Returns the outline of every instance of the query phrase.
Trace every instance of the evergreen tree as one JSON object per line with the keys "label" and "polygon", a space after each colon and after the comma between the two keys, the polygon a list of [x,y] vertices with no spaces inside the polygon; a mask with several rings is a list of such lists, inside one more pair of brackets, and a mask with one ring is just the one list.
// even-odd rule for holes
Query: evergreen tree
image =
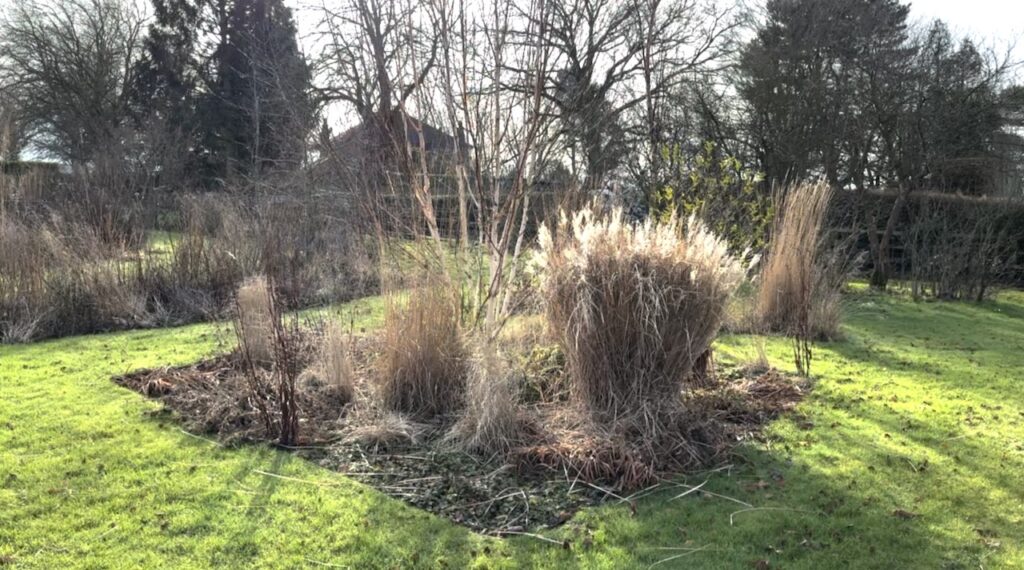
{"label": "evergreen tree", "polygon": [[999,90],[999,71],[990,68],[972,42],[966,40],[957,45],[945,24],[936,21],[928,30],[914,64],[916,82],[912,89],[915,96],[907,111],[908,119],[904,127],[903,146],[909,183],[944,190],[955,190],[967,193],[981,193],[991,188],[997,169],[994,143],[1004,127]]}
{"label": "evergreen tree", "polygon": [[150,30],[143,96],[149,108],[172,124],[188,125],[195,170],[207,183],[242,176],[258,176],[299,166],[304,158],[306,138],[312,128],[314,113],[310,95],[311,73],[296,40],[296,30],[290,10],[279,0],[154,0],[155,21]]}
{"label": "evergreen tree", "polygon": [[868,131],[876,126],[875,115],[881,108],[871,92],[900,97],[899,91],[893,89],[908,56],[906,21],[910,9],[896,0],[772,0],[767,4],[768,20],[743,51],[740,67],[740,93],[748,107],[752,141],[768,179],[776,182],[819,174],[838,186],[851,183],[858,169],[863,170],[862,158],[871,154],[865,146],[873,137]]}

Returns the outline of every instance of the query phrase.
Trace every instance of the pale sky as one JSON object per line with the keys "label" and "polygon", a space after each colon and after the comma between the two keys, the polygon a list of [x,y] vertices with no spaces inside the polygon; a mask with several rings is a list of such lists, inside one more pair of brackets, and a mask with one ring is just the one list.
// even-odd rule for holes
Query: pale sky
{"label": "pale sky", "polygon": [[968,35],[975,39],[979,45],[1003,52],[1010,46],[1014,46],[1013,56],[1016,61],[1024,61],[1024,1],[1020,0],[912,0],[911,5],[911,21],[922,20],[942,19],[956,35]]}
{"label": "pale sky", "polygon": [[[952,30],[959,34],[967,34],[980,40],[983,45],[1000,46],[1004,47],[1012,43],[1021,44],[1015,52],[1021,56],[1017,59],[1024,59],[1024,0],[911,0],[911,19],[916,21],[940,18],[947,22]],[[323,2],[330,6],[333,0],[285,0],[286,4],[300,12],[297,19],[303,24],[310,23],[314,16],[310,12],[311,7],[318,6]],[[13,4],[18,0],[0,0],[0,11]],[[147,5],[149,0],[135,0]],[[762,3],[764,0],[754,0],[754,4]]]}
{"label": "pale sky", "polygon": [[[910,22],[915,23],[924,23],[938,18],[944,20],[954,34],[958,36],[971,36],[981,46],[1001,52],[1014,45],[1013,56],[1016,61],[1024,61],[1024,0],[910,0],[911,10]],[[314,25],[317,19],[315,7],[324,2],[330,7],[332,0],[285,0],[295,11],[301,28],[308,28]],[[752,5],[763,5],[764,0],[753,0]],[[309,29],[301,29],[299,33],[306,33]],[[724,3],[730,0],[718,0]]]}
{"label": "pale sky", "polygon": [[910,2],[912,17],[931,19],[938,18],[943,20],[956,32],[1003,41],[1012,41],[1024,33],[1024,3],[1019,0],[915,0]]}

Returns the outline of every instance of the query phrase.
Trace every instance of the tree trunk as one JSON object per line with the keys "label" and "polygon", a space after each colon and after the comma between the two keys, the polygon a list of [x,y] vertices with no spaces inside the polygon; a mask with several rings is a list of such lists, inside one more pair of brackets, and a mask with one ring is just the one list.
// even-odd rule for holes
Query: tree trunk
{"label": "tree trunk", "polygon": [[884,292],[891,276],[889,260],[889,251],[892,239],[906,196],[906,191],[901,190],[894,202],[881,236],[877,235],[877,216],[872,212],[868,218],[868,230],[869,244],[872,251],[873,265],[870,281],[871,288]]}
{"label": "tree trunk", "polygon": [[709,388],[714,386],[717,379],[715,371],[714,352],[710,347],[699,356],[694,363],[693,369],[690,381],[694,387]]}

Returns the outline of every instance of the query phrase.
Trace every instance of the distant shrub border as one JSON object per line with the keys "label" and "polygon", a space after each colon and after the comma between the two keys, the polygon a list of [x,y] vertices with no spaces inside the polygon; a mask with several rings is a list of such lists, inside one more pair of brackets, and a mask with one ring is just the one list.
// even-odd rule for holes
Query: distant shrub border
{"label": "distant shrub border", "polygon": [[0,215],[0,342],[8,343],[124,329],[174,325],[223,317],[238,285],[248,276],[265,274],[274,281],[285,310],[347,300],[377,291],[377,276],[370,249],[363,247],[354,229],[337,226],[338,221],[302,202],[285,204],[255,201],[247,205],[228,196],[183,196],[175,208],[183,227],[157,249],[107,243],[97,228],[65,219],[57,213],[18,212]]}
{"label": "distant shrub border", "polygon": [[[1010,198],[968,196],[954,193],[919,190],[908,193],[897,223],[889,253],[891,266],[897,278],[910,281],[915,288],[923,293],[926,289],[938,297],[965,298],[984,296],[998,286],[1024,287],[1024,201]],[[866,252],[869,248],[862,221],[865,212],[873,210],[886,217],[897,199],[896,191],[876,190],[865,192],[842,190],[835,192],[827,223],[830,233],[846,238],[852,233],[858,250]]]}

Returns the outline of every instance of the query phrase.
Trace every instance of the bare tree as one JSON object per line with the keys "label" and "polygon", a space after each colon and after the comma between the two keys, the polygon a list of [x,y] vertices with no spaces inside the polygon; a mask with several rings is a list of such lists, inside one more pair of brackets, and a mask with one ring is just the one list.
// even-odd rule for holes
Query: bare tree
{"label": "bare tree", "polygon": [[385,224],[384,216],[398,222],[403,216],[392,211],[393,202],[381,202],[389,195],[405,196],[409,190],[418,204],[435,242],[440,248],[440,235],[434,216],[429,174],[425,169],[425,147],[425,143],[422,123],[409,115],[407,104],[414,93],[421,88],[434,66],[440,33],[426,25],[424,8],[415,2],[381,0],[347,0],[323,8],[319,29],[323,47],[318,60],[317,73],[321,81],[320,95],[325,103],[344,103],[353,111],[360,122],[358,158],[345,157],[346,168],[357,170],[358,190],[369,195],[369,213],[380,230]]}
{"label": "bare tree", "polygon": [[[552,138],[548,128],[554,115],[546,91],[553,49],[547,34],[547,0],[496,0],[470,7],[460,0],[433,0],[424,3],[351,0],[339,9],[325,9],[322,27],[327,39],[321,63],[321,75],[326,78],[325,98],[347,103],[362,122],[370,143],[362,152],[373,158],[360,164],[362,190],[372,192],[383,184],[388,191],[411,198],[441,258],[449,244],[442,237],[434,205],[437,179],[454,188],[458,195],[458,254],[468,268],[474,255],[484,255],[485,271],[464,270],[448,277],[474,291],[470,321],[488,324],[494,331],[515,305],[515,295],[507,285],[519,276],[517,260],[524,249],[534,175],[545,158]],[[426,119],[441,126],[451,147],[439,158],[426,150]],[[476,220],[476,245],[470,243],[469,218]],[[387,216],[391,212],[375,201],[375,215]],[[382,164],[394,171],[375,172]]]}
{"label": "bare tree", "polygon": [[544,167],[555,139],[550,129],[553,107],[545,89],[554,55],[549,26],[551,1],[529,0],[520,4],[503,0],[492,0],[481,15],[470,16],[461,2],[454,18],[445,15],[454,5],[441,1],[434,4],[437,22],[459,22],[443,43],[441,64],[442,92],[450,124],[466,138],[465,148],[455,155],[457,176],[462,176],[478,212],[480,243],[488,258],[486,281],[476,288],[480,295],[475,304],[480,317],[494,334],[514,308],[516,291],[510,284],[517,280],[530,212],[530,200],[537,173]]}
{"label": "bare tree", "polygon": [[[325,41],[320,60],[320,72],[325,84],[321,91],[326,99],[346,102],[351,105],[362,120],[371,120],[405,102],[422,83],[432,68],[432,60],[437,48],[438,34],[423,26],[415,25],[418,6],[412,3],[383,0],[346,0],[322,8],[321,34]],[[406,71],[401,64],[414,58],[413,51],[424,49],[429,55],[419,58],[426,63],[411,76],[401,75]]]}
{"label": "bare tree", "polygon": [[[17,161],[25,144],[25,136],[23,124],[12,88],[4,83],[1,76],[5,75],[0,71],[0,163]],[[0,53],[0,70],[5,68],[10,64]]]}
{"label": "bare tree", "polygon": [[0,48],[7,62],[0,70],[0,82],[9,85],[26,127],[36,146],[60,158],[76,163],[85,162],[118,136],[118,131],[128,122],[136,72],[136,64],[141,54],[144,18],[133,2],[118,0],[28,0],[14,4],[0,25]]}
{"label": "bare tree", "polygon": [[[545,40],[553,50],[551,67],[546,77],[544,96],[551,103],[562,127],[561,134],[570,140],[570,149],[580,156],[586,187],[592,189],[599,187],[605,177],[629,154],[634,142],[644,145],[639,157],[657,168],[664,140],[664,110],[672,95],[687,81],[714,72],[729,47],[728,39],[738,23],[730,10],[721,10],[713,0],[561,0],[550,2]],[[636,108],[643,108],[643,113],[629,113]]]}

